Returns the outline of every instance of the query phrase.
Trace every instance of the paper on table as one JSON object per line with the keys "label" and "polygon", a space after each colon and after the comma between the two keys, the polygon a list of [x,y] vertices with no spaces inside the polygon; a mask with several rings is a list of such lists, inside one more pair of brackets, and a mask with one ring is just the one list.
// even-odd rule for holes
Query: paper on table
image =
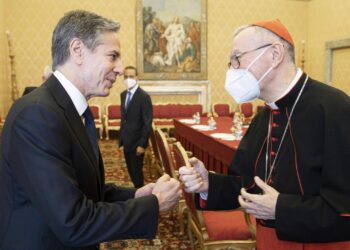
{"label": "paper on table", "polygon": [[195,124],[195,120],[193,119],[180,119],[179,121],[186,124]]}
{"label": "paper on table", "polygon": [[209,135],[215,138],[219,138],[218,139],[224,138],[228,136],[230,136],[233,134],[225,133],[214,133]]}
{"label": "paper on table", "polygon": [[192,128],[203,131],[207,131],[211,129],[210,128],[208,125],[195,125],[191,126]]}

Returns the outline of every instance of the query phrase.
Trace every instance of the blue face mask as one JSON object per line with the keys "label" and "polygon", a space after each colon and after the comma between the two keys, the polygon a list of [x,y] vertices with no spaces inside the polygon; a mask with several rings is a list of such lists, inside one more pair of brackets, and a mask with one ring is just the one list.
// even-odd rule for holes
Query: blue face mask
{"label": "blue face mask", "polygon": [[260,88],[259,83],[270,73],[273,68],[272,66],[267,70],[258,81],[253,74],[249,70],[254,63],[264,54],[271,45],[265,49],[250,63],[246,69],[235,69],[229,68],[226,74],[225,88],[234,100],[238,103],[248,102],[253,100],[260,96]]}

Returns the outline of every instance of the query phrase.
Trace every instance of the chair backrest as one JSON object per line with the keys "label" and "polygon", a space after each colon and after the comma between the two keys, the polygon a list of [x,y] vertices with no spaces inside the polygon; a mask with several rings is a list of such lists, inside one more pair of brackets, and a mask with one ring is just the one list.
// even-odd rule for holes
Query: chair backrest
{"label": "chair backrest", "polygon": [[93,104],[94,105],[89,105],[91,111],[94,119],[96,120],[99,119],[97,120],[101,119],[101,110],[99,105]]}
{"label": "chair backrest", "polygon": [[218,104],[213,104],[212,111],[216,113],[219,116],[230,116],[230,108],[229,104],[221,103],[216,103]]}
{"label": "chair backrest", "polygon": [[180,167],[184,166],[188,166],[188,156],[185,150],[181,144],[180,142],[175,142],[173,145],[173,154],[174,158],[175,168],[177,171]]}
{"label": "chair backrest", "polygon": [[106,115],[109,120],[111,120],[120,119],[121,117],[121,106],[119,105],[110,104],[106,106]]}
{"label": "chair backrest", "polygon": [[164,133],[160,128],[157,128],[155,131],[155,137],[156,143],[158,147],[159,153],[161,157],[161,161],[164,169],[167,174],[171,177],[176,177],[172,158],[170,149]]}
{"label": "chair backrest", "polygon": [[247,117],[251,117],[253,114],[253,104],[249,102],[245,103],[240,104],[240,110],[242,114],[243,112],[243,114],[247,119]]}
{"label": "chair backrest", "polygon": [[154,123],[152,121],[152,131],[150,137],[151,146],[155,157],[158,162],[161,163],[161,160],[158,147],[156,140],[155,133],[156,128],[155,127]]}
{"label": "chair backrest", "polygon": [[[177,142],[173,144],[173,153],[175,165],[175,168],[178,169],[183,166],[189,166],[189,164],[188,160],[189,160],[187,153],[183,147],[180,142]],[[200,229],[200,225],[199,220],[197,216],[197,211],[195,205],[195,203],[194,194],[185,192],[184,188],[183,191],[183,195],[185,199],[187,207],[189,208],[191,215],[192,218]]]}
{"label": "chair backrest", "polygon": [[258,105],[256,108],[256,113],[257,113],[263,110],[265,107],[264,105]]}

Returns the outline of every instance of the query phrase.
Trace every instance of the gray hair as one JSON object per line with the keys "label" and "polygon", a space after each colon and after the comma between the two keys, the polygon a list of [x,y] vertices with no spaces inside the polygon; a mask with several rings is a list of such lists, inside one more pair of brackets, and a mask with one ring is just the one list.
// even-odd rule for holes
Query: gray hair
{"label": "gray hair", "polygon": [[295,64],[295,50],[293,46],[288,42],[276,34],[264,28],[258,26],[250,25],[245,25],[238,27],[234,32],[233,37],[235,37],[242,31],[248,28],[252,27],[258,35],[258,39],[263,41],[267,41],[271,42],[271,38],[274,38],[281,42],[286,49],[287,51],[287,55],[289,55],[289,58],[292,63]]}
{"label": "gray hair", "polygon": [[80,10],[75,10],[67,13],[61,18],[54,30],[52,38],[52,46],[51,50],[52,56],[52,67],[54,71],[57,66],[64,64],[70,56],[69,47],[71,40],[75,38],[79,38],[83,43],[88,48],[92,51],[102,42],[101,34],[105,32],[119,32],[120,24],[91,12]]}

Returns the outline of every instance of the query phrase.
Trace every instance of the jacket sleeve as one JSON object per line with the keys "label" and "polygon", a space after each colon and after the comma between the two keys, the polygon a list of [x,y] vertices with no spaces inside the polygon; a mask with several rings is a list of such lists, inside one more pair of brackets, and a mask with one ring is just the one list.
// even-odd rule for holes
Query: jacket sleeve
{"label": "jacket sleeve", "polygon": [[129,199],[133,199],[135,195],[136,190],[135,188],[131,188],[119,187],[114,184],[110,183],[106,184],[105,185],[104,200],[108,202],[123,201],[125,201]]}
{"label": "jacket sleeve", "polygon": [[158,205],[157,198],[152,195],[135,199],[128,199],[124,196],[121,201],[107,202],[95,202],[87,198],[79,188],[78,179],[72,160],[73,149],[71,144],[72,133],[67,122],[56,110],[40,104],[33,104],[26,107],[18,114],[13,124],[7,157],[11,164],[13,176],[16,181],[30,201],[46,223],[63,244],[73,247],[93,245],[105,241],[130,238],[155,238],[158,220]]}
{"label": "jacket sleeve", "polygon": [[145,94],[143,99],[142,102],[143,102],[142,107],[142,119],[143,123],[142,132],[141,136],[138,142],[138,146],[140,146],[144,148],[146,148],[148,144],[148,140],[152,131],[152,121],[153,117],[152,102],[150,96],[147,94]]}
{"label": "jacket sleeve", "polygon": [[209,173],[209,182],[208,199],[206,205],[204,209],[209,210],[224,210],[233,209],[239,207],[238,198],[238,193],[241,187],[240,182],[240,178],[238,177],[221,174],[215,173]]}

